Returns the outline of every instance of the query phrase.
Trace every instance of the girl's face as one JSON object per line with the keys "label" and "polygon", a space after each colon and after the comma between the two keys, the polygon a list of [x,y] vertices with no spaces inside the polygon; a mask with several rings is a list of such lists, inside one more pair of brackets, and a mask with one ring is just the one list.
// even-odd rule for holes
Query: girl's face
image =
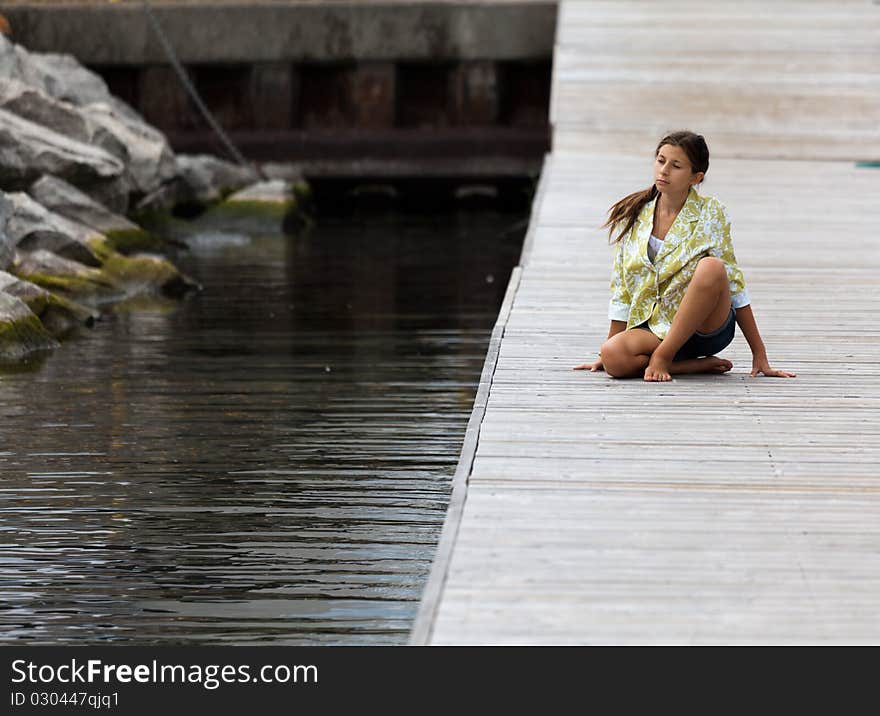
{"label": "girl's face", "polygon": [[687,155],[681,147],[670,145],[662,145],[658,152],[654,164],[654,176],[655,184],[659,192],[674,195],[686,194],[691,186],[703,180],[704,172],[694,173]]}

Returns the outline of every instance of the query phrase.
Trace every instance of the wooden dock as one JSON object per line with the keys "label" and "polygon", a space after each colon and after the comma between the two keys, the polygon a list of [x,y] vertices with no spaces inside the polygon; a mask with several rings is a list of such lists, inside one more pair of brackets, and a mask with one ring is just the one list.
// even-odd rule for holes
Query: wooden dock
{"label": "wooden dock", "polygon": [[[869,164],[880,159],[880,3],[811,0],[731,3],[622,1],[560,3],[553,87],[554,150],[546,160],[520,265],[514,272],[493,336],[455,482],[452,502],[411,641],[416,644],[705,644],[880,643],[880,168]],[[772,366],[797,372],[796,379],[750,378],[751,354],[741,333],[722,354],[735,364],[725,376],[681,376],[669,384],[617,379],[570,368],[594,357],[607,332],[608,283],[612,253],[600,226],[613,200],[650,184],[654,146],[667,130],[688,128],[706,135],[713,159],[701,193],[719,197],[733,216],[733,241]]]}

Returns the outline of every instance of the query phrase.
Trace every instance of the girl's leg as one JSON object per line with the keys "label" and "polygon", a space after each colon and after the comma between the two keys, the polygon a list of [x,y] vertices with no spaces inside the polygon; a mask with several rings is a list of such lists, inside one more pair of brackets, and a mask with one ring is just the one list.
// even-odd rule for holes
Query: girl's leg
{"label": "girl's leg", "polygon": [[731,304],[730,300],[729,283],[724,263],[717,258],[707,257],[699,261],[695,272],[666,337],[652,353],[644,374],[645,381],[667,381],[671,379],[673,357],[695,331],[708,333],[719,329],[728,318]]}
{"label": "girl's leg", "polygon": [[650,355],[660,344],[660,340],[652,332],[637,328],[631,328],[615,335],[604,343],[600,350],[600,356],[606,373],[612,377],[621,378],[642,376],[649,363]]}
{"label": "girl's leg", "polygon": [[[660,340],[649,331],[633,328],[620,333],[605,342],[601,349],[601,357],[606,373],[615,378],[623,378],[642,377],[650,361],[650,356],[660,344]],[[724,373],[732,368],[732,362],[714,356],[673,362],[670,367],[670,374],[703,373]]]}

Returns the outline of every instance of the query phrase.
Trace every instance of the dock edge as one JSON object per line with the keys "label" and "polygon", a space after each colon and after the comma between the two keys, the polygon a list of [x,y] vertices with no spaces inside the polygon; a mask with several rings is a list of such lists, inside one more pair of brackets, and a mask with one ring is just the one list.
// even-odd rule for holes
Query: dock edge
{"label": "dock edge", "polygon": [[545,193],[551,154],[546,154],[537,188],[533,199],[529,223],[519,262],[512,270],[504,298],[491,335],[471,415],[467,427],[461,453],[452,482],[452,491],[434,559],[409,639],[409,646],[429,646],[447,577],[463,514],[469,479],[479,440],[479,435],[500,351],[501,343],[519,286],[523,270],[530,256],[537,224],[537,219]]}

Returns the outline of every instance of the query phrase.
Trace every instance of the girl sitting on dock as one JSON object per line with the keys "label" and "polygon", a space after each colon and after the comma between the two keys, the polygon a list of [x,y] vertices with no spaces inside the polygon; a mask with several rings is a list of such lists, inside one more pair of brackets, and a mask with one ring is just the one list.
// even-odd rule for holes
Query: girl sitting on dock
{"label": "girl sitting on dock", "polygon": [[723,373],[732,369],[732,362],[714,356],[732,342],[737,322],[753,353],[751,376],[795,377],[794,373],[771,368],[751,308],[742,272],[738,269],[730,237],[730,221],[725,207],[713,197],[700,196],[696,189],[709,167],[709,150],[703,137],[688,130],[671,133],[660,141],[655,152],[654,183],[649,189],[628,195],[612,206],[605,227],[609,227],[609,239],[618,227],[624,227],[612,243],[617,243],[611,283],[610,330],[596,362],[579,365],[574,370],[605,370],[612,378],[643,377],[647,381],[670,381],[673,374],[696,373]]}

